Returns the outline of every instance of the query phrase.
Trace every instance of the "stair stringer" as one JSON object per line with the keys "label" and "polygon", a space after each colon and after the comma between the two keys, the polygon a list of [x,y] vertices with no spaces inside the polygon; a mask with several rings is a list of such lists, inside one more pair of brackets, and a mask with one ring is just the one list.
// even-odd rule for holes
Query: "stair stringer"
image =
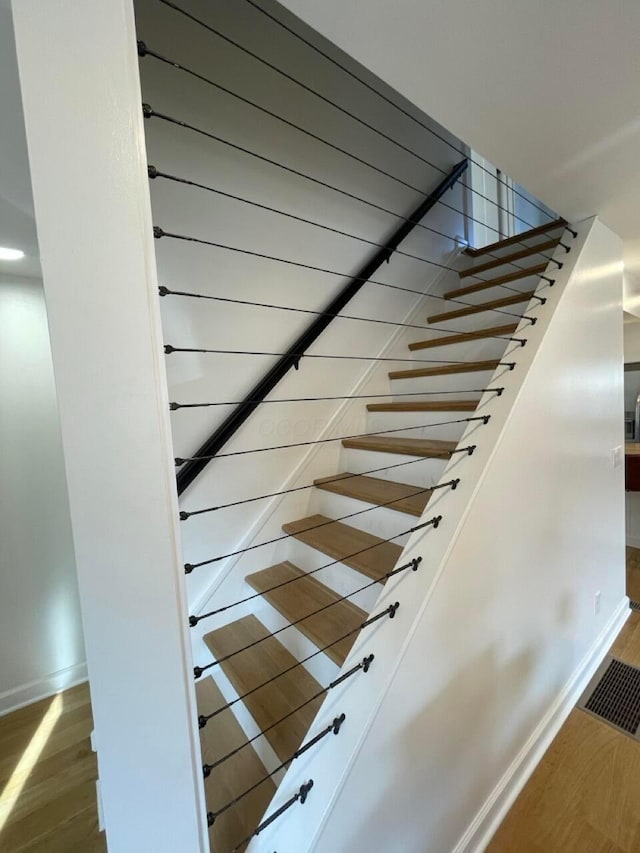
{"label": "stair stringer", "polygon": [[[586,649],[574,647],[568,668],[542,699],[535,695],[536,678],[522,668],[535,666],[535,649],[523,650],[524,660],[507,663],[507,674],[488,682],[478,678],[490,658],[509,657],[508,641],[517,646],[517,637],[505,637],[501,646],[477,655],[483,639],[467,628],[471,612],[486,628],[502,618],[483,594],[479,573],[468,569],[476,560],[493,583],[509,583],[496,546],[531,514],[545,515],[546,503],[562,491],[562,472],[555,473],[556,492],[526,495],[517,479],[507,481],[499,494],[495,494],[495,477],[541,381],[540,371],[549,352],[557,352],[564,336],[575,345],[577,360],[591,347],[599,358],[613,358],[611,394],[598,381],[586,384],[588,400],[601,406],[621,399],[622,331],[611,333],[611,315],[620,308],[622,267],[620,241],[594,218],[581,222],[569,256],[559,249],[563,268],[554,274],[556,285],[543,291],[548,303],[535,312],[539,319],[533,328],[523,323],[516,334],[526,331],[527,345],[514,355],[516,369],[501,381],[506,391],[486,408],[493,416],[487,427],[470,424],[461,444],[478,444],[473,456],[455,455],[442,478],[461,477],[456,491],[443,490],[427,507],[422,522],[437,512],[444,518],[436,531],[428,527],[412,535],[399,560],[400,565],[417,556],[423,557],[418,572],[405,572],[386,584],[372,613],[378,613],[397,600],[401,605],[394,620],[383,619],[361,633],[343,667],[346,672],[369,653],[376,656],[367,675],[360,672],[330,692],[306,738],[311,739],[339,713],[347,717],[338,737],[326,738],[293,762],[266,813],[271,815],[310,778],[315,783],[304,806],[297,804],[252,842],[250,851],[358,853],[376,849],[396,849],[404,852],[480,850],[500,814],[490,814],[493,802],[499,802],[503,813],[518,791],[499,797],[513,777],[520,786],[526,779],[516,773],[529,754],[516,761],[547,709],[562,695],[572,695],[592,672],[609,633],[620,624],[624,602],[624,544],[621,470],[605,495],[610,504],[619,503],[620,530],[612,532],[605,556],[619,571],[598,624],[581,628]],[[499,694],[515,683],[524,696],[514,724]],[[567,392],[551,373],[540,409],[541,429],[547,422],[546,404],[553,407],[554,395]],[[482,748],[496,730],[507,733],[508,748],[501,745],[499,758],[488,762]],[[607,314],[609,341],[598,341],[598,321]],[[491,518],[482,528],[474,527],[474,515],[484,506]],[[484,684],[488,705],[473,703]],[[447,671],[448,657],[459,657],[458,668]],[[548,535],[555,515],[549,509],[544,532]],[[572,704],[553,718],[557,729]],[[570,334],[576,323],[587,323],[581,334]],[[562,648],[562,632],[547,613]],[[564,383],[581,381],[561,370]],[[591,504],[602,496],[585,494],[582,500]],[[451,590],[458,575],[467,587]],[[590,313],[580,316],[585,299],[590,301]],[[613,342],[613,355],[597,349]],[[514,597],[511,610],[516,613],[522,602]],[[460,700],[452,698],[451,685],[460,691]],[[517,477],[522,466],[514,465],[510,476]],[[591,541],[603,532],[584,533]],[[572,558],[585,558],[578,546]],[[526,445],[517,458],[526,460]],[[543,435],[551,447],[553,435]],[[602,462],[589,464],[590,473]],[[621,401],[619,443],[622,439]],[[455,748],[466,742],[466,751]]]}

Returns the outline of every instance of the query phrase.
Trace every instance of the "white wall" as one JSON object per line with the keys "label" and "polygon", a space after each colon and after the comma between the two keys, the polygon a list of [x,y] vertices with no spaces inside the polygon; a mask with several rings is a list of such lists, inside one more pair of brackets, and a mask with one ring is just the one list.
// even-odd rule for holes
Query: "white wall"
{"label": "white wall", "polygon": [[[174,11],[149,0],[135,2],[138,36],[151,48],[241,93],[428,192],[443,179],[442,173],[417,160]],[[147,57],[140,61],[143,97],[153,107],[407,216],[421,200],[420,195],[157,60]],[[152,119],[144,123],[149,162],[161,169],[373,240],[382,241],[398,227],[394,218],[175,126]],[[377,248],[189,187],[177,186],[158,179],[150,183],[154,223],[166,229],[354,275]],[[463,157],[409,120],[399,121],[395,111],[244,3],[209,4],[203,0],[190,0],[184,7],[276,65],[449,171]],[[165,238],[156,242],[160,281],[170,288],[317,310],[324,308],[347,279]],[[166,297],[161,302],[165,342],[175,345],[282,352],[312,320],[312,316]],[[181,499],[181,508],[192,510],[280,490],[309,448],[294,449],[215,461],[202,473]],[[240,400],[276,359],[266,357],[175,354],[166,358],[171,399],[181,402]],[[314,440],[326,429],[341,405],[337,402],[262,406],[222,452]],[[264,501],[191,519],[182,526],[185,561],[194,562],[236,550],[264,519],[268,506]],[[303,360],[299,372],[291,372],[273,394],[273,398],[349,395],[368,367],[367,361],[335,362]],[[335,320],[311,352],[376,356],[395,332],[395,327]],[[367,285],[344,313],[402,322],[416,301],[416,294]],[[175,455],[190,455],[230,411],[231,407],[171,413]],[[424,292],[441,272],[439,268],[396,255],[374,278]],[[417,228],[401,248],[440,263],[448,263],[456,243]],[[188,579],[190,605],[199,607],[229,566],[225,561],[195,571]],[[462,215],[437,204],[425,223],[453,237],[464,237]],[[290,505],[290,519],[306,515],[309,493],[301,492]],[[460,185],[446,196],[447,203],[462,211],[465,189]],[[341,419],[343,433],[358,430],[358,422]],[[328,474],[333,473],[336,455],[327,447]],[[263,540],[279,532],[276,524],[261,530]],[[267,548],[255,569],[271,565]]]}
{"label": "white wall", "polygon": [[640,6],[635,0],[618,0],[614,10],[597,0],[567,0],[560,4],[551,0],[480,3],[454,3],[447,0],[404,0],[400,5],[382,0],[282,0],[287,7],[490,160],[572,222],[595,214],[624,240],[626,264],[638,309],[640,288],[640,163],[637,156],[639,133],[637,94],[640,84],[640,68],[628,60],[637,53]]}
{"label": "white wall", "polygon": [[17,0],[13,8],[32,183],[56,381],[95,726],[104,819],[109,853],[129,853],[133,849],[191,853],[207,849],[204,797],[177,518],[178,510],[172,471],[167,396],[162,351],[151,218],[145,162],[133,12],[128,0],[83,4],[70,0]]}
{"label": "white wall", "polygon": [[[369,650],[377,655],[370,673],[348,687],[333,691],[321,711],[322,719],[342,710],[348,715],[340,745],[327,744],[289,770],[288,793],[307,777],[316,782],[308,803],[291,814],[254,849],[340,851],[352,853],[385,847],[411,852],[479,850],[566,715],[628,612],[624,592],[623,469],[612,469],[611,448],[622,443],[621,243],[602,224],[587,222],[579,226],[579,234],[535,327],[527,330],[528,344],[517,356],[513,375],[505,378],[506,391],[491,407],[493,418],[479,436],[475,455],[452,463],[463,480],[456,491],[443,494],[437,505],[444,518],[439,530],[414,534],[402,557],[424,556],[422,568],[384,589],[375,611],[394,599],[402,602],[397,617],[371,636],[360,635],[346,666]],[[353,740],[357,743],[351,769],[340,775]]]}
{"label": "white wall", "polygon": [[[448,555],[424,613],[368,737],[366,744],[316,850],[366,850],[369,841],[394,838],[405,851],[474,849],[496,814],[482,813],[494,796],[503,795],[504,774],[517,771],[521,751],[563,699],[568,713],[565,691],[594,667],[589,655],[605,651],[600,639],[625,599],[622,469],[612,470],[610,449],[622,443],[622,361],[620,242],[602,226],[596,226],[584,249],[579,266],[568,285],[512,411],[509,422]],[[368,797],[356,796],[377,767],[390,767],[398,783],[391,798],[376,784]],[[347,838],[337,830],[349,809],[354,828]],[[396,817],[399,807],[415,818],[405,826]],[[474,814],[478,823],[466,838]],[[599,613],[593,602],[600,593]]]}
{"label": "white wall", "polygon": [[0,586],[0,713],[74,683],[87,675],[59,420],[43,290],[40,280],[0,275],[0,386],[2,393],[0,412]]}

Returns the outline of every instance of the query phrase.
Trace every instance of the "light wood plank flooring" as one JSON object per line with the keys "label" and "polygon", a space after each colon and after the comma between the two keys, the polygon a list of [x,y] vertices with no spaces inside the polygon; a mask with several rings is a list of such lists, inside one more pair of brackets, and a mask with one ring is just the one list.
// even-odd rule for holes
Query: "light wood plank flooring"
{"label": "light wood plank flooring", "polygon": [[[640,853],[640,744],[579,709],[574,709],[508,814],[487,849],[487,853]],[[640,668],[640,612],[633,612],[611,648],[611,655]],[[628,594],[633,598],[640,574],[640,551],[628,548],[627,562]]]}
{"label": "light wood plank flooring", "polygon": [[[573,711],[488,847],[488,853],[640,853],[640,745],[578,709]],[[88,684],[83,684],[62,693],[55,705],[52,697],[0,718],[0,850],[4,853],[106,853],[104,834],[98,831],[95,783],[98,768],[89,741],[92,722]],[[615,656],[640,668],[640,612],[633,612],[611,649]],[[627,592],[632,599],[640,602],[640,549],[627,548]]]}
{"label": "light wood plank flooring", "polygon": [[626,571],[627,571],[626,580],[627,594],[632,601],[640,603],[640,549],[631,547],[627,547],[626,552],[627,552]]}
{"label": "light wood plank flooring", "polygon": [[103,834],[98,831],[95,781],[97,777],[96,755],[92,752],[89,738],[93,726],[88,684],[82,684],[53,697],[38,702],[0,718],[0,850],[5,853],[62,853],[77,851],[84,853],[107,853]]}

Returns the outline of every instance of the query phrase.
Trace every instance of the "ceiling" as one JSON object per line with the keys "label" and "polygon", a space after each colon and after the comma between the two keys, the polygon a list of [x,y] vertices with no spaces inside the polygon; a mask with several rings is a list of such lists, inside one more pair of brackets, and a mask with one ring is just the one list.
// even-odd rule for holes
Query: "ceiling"
{"label": "ceiling", "polygon": [[[489,0],[398,0],[394,4],[384,0],[281,0],[291,10],[549,205],[572,221],[595,213],[623,239],[628,290],[627,310],[640,315],[640,4],[637,0]],[[23,249],[28,257],[19,262],[0,262],[0,274],[39,275],[38,251],[9,0],[0,0],[0,150],[3,154],[0,172],[0,244]]]}
{"label": "ceiling", "polygon": [[0,274],[35,277],[40,276],[40,268],[25,134],[14,41],[12,19],[6,0],[0,0],[0,123],[0,149],[2,156],[0,163],[0,246],[20,249],[26,253],[24,259],[14,262],[0,260]]}
{"label": "ceiling", "polygon": [[628,292],[624,307],[640,315],[640,0],[458,0],[349,0],[281,0],[284,5],[558,212],[573,221],[595,214],[623,239]]}

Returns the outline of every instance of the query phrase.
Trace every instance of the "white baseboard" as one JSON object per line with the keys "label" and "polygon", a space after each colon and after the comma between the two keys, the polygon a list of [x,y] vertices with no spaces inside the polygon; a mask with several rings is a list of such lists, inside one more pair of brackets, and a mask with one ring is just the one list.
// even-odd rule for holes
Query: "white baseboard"
{"label": "white baseboard", "polygon": [[46,698],[87,680],[87,670],[86,661],[51,674],[42,679],[24,684],[0,694],[0,717],[41,699]]}
{"label": "white baseboard", "polygon": [[626,595],[609,621],[558,696],[475,817],[452,853],[482,853],[485,849],[549,746],[590,681],[608,650],[630,614],[628,599]]}
{"label": "white baseboard", "polygon": [[626,540],[626,544],[628,547],[632,547],[640,549],[640,537],[627,535]]}

